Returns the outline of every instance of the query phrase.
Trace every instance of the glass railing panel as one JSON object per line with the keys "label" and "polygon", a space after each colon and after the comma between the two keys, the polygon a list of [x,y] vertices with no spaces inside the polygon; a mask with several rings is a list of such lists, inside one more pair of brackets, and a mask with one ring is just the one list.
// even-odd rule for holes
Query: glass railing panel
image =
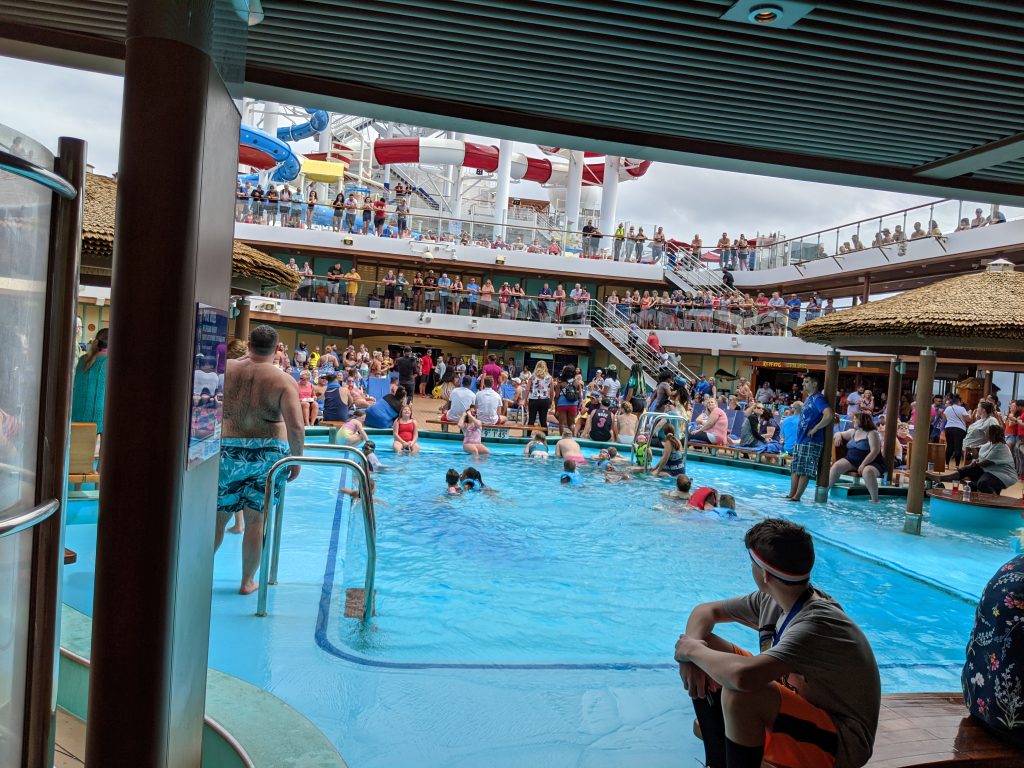
{"label": "glass railing panel", "polygon": [[[0,305],[0,343],[4,364],[0,368],[0,520],[9,520],[29,511],[35,506],[35,483],[43,351],[45,347],[43,336],[52,193],[48,188],[30,179],[0,170],[0,284],[3,296]],[[25,706],[25,667],[28,655],[27,643],[29,591],[32,585],[31,558],[31,531],[0,538],[0,766],[21,765],[23,713]],[[40,144],[0,124],[0,149],[42,168],[53,169],[54,157]]]}

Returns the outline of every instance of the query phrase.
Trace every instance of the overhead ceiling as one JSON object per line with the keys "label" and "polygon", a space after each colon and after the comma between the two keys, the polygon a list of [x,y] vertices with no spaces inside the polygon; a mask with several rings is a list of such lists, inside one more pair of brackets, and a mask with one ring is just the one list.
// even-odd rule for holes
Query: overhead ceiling
{"label": "overhead ceiling", "polygon": [[[990,201],[1024,202],[1024,7],[1014,2],[931,0],[821,0],[789,29],[723,20],[732,0],[558,0],[505,2],[493,0],[263,0],[266,20],[249,31],[246,77],[250,95],[427,125],[702,166],[932,194],[967,192]],[[126,0],[3,0],[0,17],[0,51],[92,68],[123,56]]]}

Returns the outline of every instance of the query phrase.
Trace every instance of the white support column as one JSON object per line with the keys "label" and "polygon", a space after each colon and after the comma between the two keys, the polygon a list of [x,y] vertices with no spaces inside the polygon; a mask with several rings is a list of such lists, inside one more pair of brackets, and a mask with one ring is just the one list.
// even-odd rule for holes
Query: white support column
{"label": "white support column", "polygon": [[[449,222],[448,230],[452,234],[460,234],[463,228],[462,217],[462,189],[463,171],[462,167],[453,164],[450,169],[450,179],[448,205],[452,221]],[[465,141],[466,135],[461,132],[456,132],[451,137],[458,141]]]}
{"label": "white support column", "polygon": [[[329,154],[333,148],[332,143],[332,124],[334,115],[332,112],[329,116],[328,125],[319,135],[318,146],[318,151]],[[323,181],[316,184],[316,190],[318,198],[320,204],[325,204],[329,202],[329,185]],[[344,191],[344,179],[339,182],[339,192]],[[303,190],[304,194],[308,191]]]}
{"label": "white support column", "polygon": [[[382,166],[382,182],[387,190],[390,190],[391,177],[390,176],[391,172],[390,165],[389,164]],[[391,138],[394,132],[393,123],[389,122],[386,127],[384,138]]]}
{"label": "white support column", "polygon": [[604,237],[609,237],[614,234],[619,180],[618,174],[620,162],[620,156],[606,156],[605,160],[602,190],[600,229]]}
{"label": "white support column", "polygon": [[504,225],[507,212],[511,170],[511,159],[513,143],[505,139],[500,140],[497,185],[495,191],[495,202],[494,223],[496,227],[496,232],[504,236]]}
{"label": "white support column", "polygon": [[579,218],[584,160],[584,151],[572,150],[569,156],[568,178],[565,202],[566,231],[574,231],[579,229]]}
{"label": "white support column", "polygon": [[264,116],[262,128],[264,131],[272,136],[276,137],[279,120],[278,109],[279,111],[279,103],[267,101],[264,104]]}

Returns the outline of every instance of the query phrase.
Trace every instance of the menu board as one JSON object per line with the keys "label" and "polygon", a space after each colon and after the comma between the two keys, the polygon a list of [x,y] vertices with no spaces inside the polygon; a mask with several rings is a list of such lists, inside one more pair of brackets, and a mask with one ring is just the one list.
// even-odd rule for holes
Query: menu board
{"label": "menu board", "polygon": [[191,421],[187,468],[190,469],[216,455],[219,450],[223,416],[223,398],[228,316],[225,310],[203,304],[197,304],[194,338]]}

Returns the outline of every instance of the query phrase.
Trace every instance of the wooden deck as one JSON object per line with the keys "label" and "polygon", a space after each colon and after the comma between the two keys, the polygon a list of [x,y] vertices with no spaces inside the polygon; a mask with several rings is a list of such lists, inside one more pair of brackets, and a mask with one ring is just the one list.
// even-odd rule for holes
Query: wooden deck
{"label": "wooden deck", "polygon": [[976,766],[980,768],[1019,768],[1024,765],[1024,753],[1013,751],[993,736],[979,723],[968,716],[960,694],[898,694],[883,697],[879,725],[872,758],[866,768],[901,768],[959,766]]}

